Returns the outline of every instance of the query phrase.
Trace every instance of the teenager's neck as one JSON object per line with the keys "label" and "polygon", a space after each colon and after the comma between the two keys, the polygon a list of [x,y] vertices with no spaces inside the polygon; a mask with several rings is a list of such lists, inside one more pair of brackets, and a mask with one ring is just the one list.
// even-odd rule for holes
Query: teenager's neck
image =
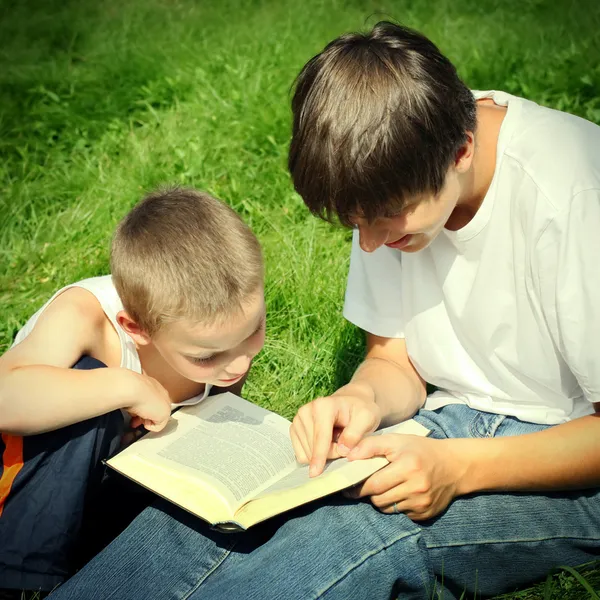
{"label": "teenager's neck", "polygon": [[453,219],[458,225],[462,221],[462,226],[466,225],[474,216],[480,207],[491,184],[495,171],[498,140],[502,123],[506,113],[506,109],[491,102],[477,102],[477,127],[475,135],[475,146],[473,159],[470,170],[461,177],[461,193]]}

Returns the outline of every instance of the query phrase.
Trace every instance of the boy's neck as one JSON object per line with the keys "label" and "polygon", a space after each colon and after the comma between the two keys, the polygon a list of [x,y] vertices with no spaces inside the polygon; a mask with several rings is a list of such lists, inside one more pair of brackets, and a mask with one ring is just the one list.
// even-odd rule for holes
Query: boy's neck
{"label": "boy's neck", "polygon": [[492,99],[485,99],[477,102],[477,127],[475,135],[475,148],[472,165],[468,172],[464,174],[461,184],[462,189],[460,198],[456,209],[460,214],[455,216],[461,219],[461,214],[465,225],[472,219],[480,207],[490,187],[495,171],[498,140],[501,127],[507,111],[506,107],[495,105]]}
{"label": "boy's neck", "polygon": [[177,403],[194,397],[200,394],[204,391],[206,384],[192,381],[186,378],[171,367],[164,359],[156,349],[152,343],[147,345],[138,347],[138,353],[143,372],[147,375],[157,380],[168,392],[172,402]]}

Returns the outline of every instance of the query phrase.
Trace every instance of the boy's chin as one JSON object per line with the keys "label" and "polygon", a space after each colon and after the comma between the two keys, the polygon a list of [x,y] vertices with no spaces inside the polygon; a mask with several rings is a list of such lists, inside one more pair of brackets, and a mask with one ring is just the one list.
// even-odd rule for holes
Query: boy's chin
{"label": "boy's chin", "polygon": [[233,385],[237,383],[243,378],[245,374],[243,374],[235,378],[217,380],[212,384],[221,387],[228,387]]}

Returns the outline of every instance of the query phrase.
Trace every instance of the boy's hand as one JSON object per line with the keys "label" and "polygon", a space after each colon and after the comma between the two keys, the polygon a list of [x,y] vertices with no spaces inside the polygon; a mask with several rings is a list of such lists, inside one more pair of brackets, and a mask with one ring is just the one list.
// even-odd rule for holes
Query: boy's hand
{"label": "boy's hand", "polygon": [[155,379],[146,375],[138,375],[138,384],[135,389],[135,399],[132,404],[124,408],[128,413],[132,415],[131,426],[133,429],[142,425],[148,430],[157,432],[162,430],[167,424],[171,414],[171,401],[168,393],[164,387]]}
{"label": "boy's hand", "polygon": [[370,501],[383,513],[404,513],[415,522],[432,518],[444,510],[454,498],[460,495],[459,484],[464,475],[466,464],[464,458],[456,449],[455,440],[441,440],[409,435],[387,434],[367,438],[361,441],[348,456],[348,460],[366,459],[375,456],[385,456],[391,463],[378,471],[360,484],[346,491],[344,495],[351,498],[370,497]]}
{"label": "boy's hand", "polygon": [[342,388],[333,395],[317,399],[301,407],[293,421],[290,430],[290,435],[297,459],[300,463],[310,463],[309,473],[311,477],[319,475],[323,471],[326,460],[346,456],[364,435],[376,430],[381,420],[381,411],[373,399],[352,395]]}

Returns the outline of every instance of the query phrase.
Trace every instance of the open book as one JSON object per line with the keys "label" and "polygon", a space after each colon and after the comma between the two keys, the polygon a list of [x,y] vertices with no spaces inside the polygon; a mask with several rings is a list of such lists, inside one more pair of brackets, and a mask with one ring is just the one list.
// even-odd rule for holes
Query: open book
{"label": "open book", "polygon": [[[184,407],[175,413],[166,428],[158,433],[150,433],[106,462],[110,467],[215,526],[225,530],[245,529],[259,522],[303,504],[359,483],[389,463],[383,456],[350,462],[344,458],[328,461],[324,472],[317,477],[309,478],[307,465],[297,463],[289,435],[290,422],[276,414],[246,401],[230,393],[224,393],[209,398],[197,405]],[[372,435],[389,432],[427,436],[428,430],[413,420],[381,430]]]}

